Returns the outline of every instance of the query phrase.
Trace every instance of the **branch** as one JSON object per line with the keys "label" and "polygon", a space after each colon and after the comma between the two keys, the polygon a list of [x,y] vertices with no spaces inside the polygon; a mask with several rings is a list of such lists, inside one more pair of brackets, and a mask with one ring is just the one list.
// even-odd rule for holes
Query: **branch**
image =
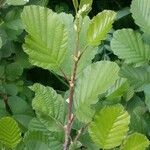
{"label": "branch", "polygon": [[80,127],[82,128],[78,130],[78,133],[75,138],[73,142],[74,143],[76,143],[78,139],[79,139],[81,135],[85,130],[87,128],[88,124],[86,126]]}
{"label": "branch", "polygon": [[73,98],[74,92],[74,86],[76,78],[77,69],[78,63],[82,55],[82,52],[80,55],[80,51],[77,56],[74,57],[74,62],[73,73],[71,79],[69,83],[70,87],[69,88],[70,93],[69,94],[69,98],[68,113],[68,120],[65,132],[65,137],[64,150],[68,150],[68,147],[70,142],[69,138],[71,130],[72,125],[73,123],[74,117],[72,113]]}
{"label": "branch", "polygon": [[77,26],[76,30],[77,34],[76,47],[75,51],[74,58],[73,57],[74,63],[72,73],[71,80],[69,82],[69,97],[68,112],[68,118],[65,132],[65,136],[64,149],[62,150],[67,150],[69,149],[70,141],[70,137],[69,139],[70,135],[72,126],[74,118],[73,114],[72,113],[73,102],[74,88],[76,78],[78,63],[83,53],[83,51],[81,54],[80,49],[80,33],[81,29],[80,24],[80,20],[78,16],[76,14],[76,22],[77,20],[76,28]]}
{"label": "branch", "polygon": [[70,80],[65,73],[62,68],[59,68],[66,81],[67,81],[69,84]]}
{"label": "branch", "polygon": [[60,78],[62,77],[58,77],[60,76],[56,74],[52,71],[50,72],[61,82],[69,88],[69,85],[62,79]]}
{"label": "branch", "polygon": [[8,103],[8,96],[5,94],[0,93],[0,94],[2,97],[5,104],[6,111],[11,115],[13,114],[11,109]]}

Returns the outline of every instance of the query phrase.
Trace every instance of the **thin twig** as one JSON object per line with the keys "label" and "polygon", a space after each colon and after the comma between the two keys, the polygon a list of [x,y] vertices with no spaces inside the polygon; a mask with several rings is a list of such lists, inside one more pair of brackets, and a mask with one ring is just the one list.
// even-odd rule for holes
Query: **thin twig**
{"label": "thin twig", "polygon": [[70,86],[62,79],[60,78],[62,77],[60,77],[56,74],[53,72],[51,72],[58,80],[68,87]]}
{"label": "thin twig", "polygon": [[68,120],[66,128],[65,137],[64,150],[68,150],[69,142],[70,142],[69,139],[70,134],[72,125],[73,123],[74,117],[72,113],[73,98],[74,92],[74,86],[76,78],[76,75],[78,63],[82,55],[82,53],[80,54],[78,54],[77,57],[74,58],[75,64],[74,62],[74,66],[73,73],[71,79],[69,83],[71,84],[69,84],[70,86],[69,91],[70,91],[69,95],[69,99],[68,112]]}
{"label": "thin twig", "polygon": [[88,125],[87,123],[86,125],[82,127],[79,129],[77,134],[73,142],[74,143],[76,143],[78,139],[79,139],[81,135],[86,129]]}
{"label": "thin twig", "polygon": [[5,104],[5,108],[7,112],[11,115],[13,114],[11,109],[8,103],[8,96],[5,94],[0,93],[1,98],[2,97]]}
{"label": "thin twig", "polygon": [[0,0],[0,8],[1,8],[5,1],[6,0]]}
{"label": "thin twig", "polygon": [[67,150],[69,149],[70,141],[70,137],[69,139],[70,135],[72,126],[74,119],[74,115],[72,113],[73,101],[74,89],[76,77],[78,64],[80,59],[84,52],[80,52],[80,33],[81,29],[80,24],[80,19],[76,14],[76,22],[77,20],[76,29],[77,33],[76,48],[74,56],[74,63],[72,71],[72,75],[70,80],[69,83],[69,97],[68,112],[68,118],[65,132],[65,136],[64,149],[62,150]]}
{"label": "thin twig", "polygon": [[59,68],[66,81],[69,83],[70,80],[65,73],[62,68]]}

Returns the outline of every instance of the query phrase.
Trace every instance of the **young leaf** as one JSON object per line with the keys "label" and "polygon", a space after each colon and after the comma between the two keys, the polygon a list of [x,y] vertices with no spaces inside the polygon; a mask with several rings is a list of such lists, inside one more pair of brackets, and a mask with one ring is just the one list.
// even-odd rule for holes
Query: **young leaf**
{"label": "young leaf", "polygon": [[[69,77],[71,72],[72,66],[74,62],[71,56],[74,52],[76,48],[75,47],[75,42],[73,42],[77,39],[75,39],[76,35],[75,31],[73,27],[74,25],[73,20],[74,20],[73,16],[68,14],[63,13],[59,14],[59,15],[62,20],[63,17],[63,21],[67,29],[69,38],[68,41],[68,51],[67,51],[65,59],[62,64],[61,67],[65,73],[66,73]],[[88,46],[86,50],[80,60],[78,66],[77,70],[77,74],[78,74],[86,67],[90,64],[92,63],[92,59],[93,59],[98,50],[98,48],[96,47]],[[88,17],[84,17],[82,26],[80,34],[80,42],[81,50],[83,50],[87,45],[87,30],[89,26],[90,22],[90,18]]]}
{"label": "young leaf", "polygon": [[146,136],[142,135],[144,134],[137,133],[133,133],[135,134],[130,135],[125,141],[123,144],[122,148],[120,149],[123,150],[136,150],[134,149],[139,150],[146,150],[146,149],[149,145],[149,141]]}
{"label": "young leaf", "polygon": [[120,58],[125,60],[125,63],[131,64],[132,63],[137,63],[135,64],[140,65],[146,63],[150,60],[150,46],[143,42],[141,34],[136,32],[131,29],[122,29],[115,32],[113,38],[111,42],[111,46],[114,53]]}
{"label": "young leaf", "polygon": [[12,148],[16,147],[16,146],[21,140],[21,133],[17,123],[13,118],[9,117],[5,117],[1,119],[0,120],[0,142],[7,146],[7,147]]}
{"label": "young leaf", "polygon": [[23,11],[22,16],[22,20],[25,26],[25,28],[28,33],[28,34],[25,39],[25,43],[23,46],[25,52],[29,55],[29,59],[32,64],[41,67],[45,69],[52,70],[58,69],[60,65],[63,61],[65,57],[66,54],[68,37],[66,28],[57,14],[46,8],[39,6],[26,6]]}
{"label": "young leaf", "polygon": [[78,0],[73,0],[73,4],[76,11],[77,12],[79,4],[78,5]]}
{"label": "young leaf", "polygon": [[80,4],[79,6],[80,10],[84,5],[89,5],[91,8],[93,1],[94,0],[80,0]]}
{"label": "young leaf", "polygon": [[101,41],[106,39],[107,35],[107,33],[111,30],[112,26],[113,23],[116,16],[116,13],[113,11],[108,10],[104,10],[104,11],[100,13],[92,19],[92,20],[89,26],[87,34],[87,40],[89,45],[93,46],[97,46],[102,43],[101,42]]}
{"label": "young leaf", "polygon": [[118,74],[119,68],[117,64],[113,62],[105,61],[101,61],[94,64],[90,65],[85,69],[83,71],[79,76],[79,77],[76,84],[75,91],[74,100],[74,104],[76,111],[76,115],[78,119],[82,122],[86,122],[84,123],[91,121],[92,118],[94,114],[94,110],[90,108],[92,104],[96,104],[98,100],[98,95],[103,93],[114,84],[118,77]]}
{"label": "young leaf", "polygon": [[99,148],[106,149],[110,149],[119,146],[126,135],[129,128],[128,127],[130,120],[129,114],[124,110],[123,106],[119,105],[115,105],[117,106],[109,106],[104,108],[97,114],[96,115],[94,119],[91,123],[89,127],[89,133],[92,139],[99,147]]}
{"label": "young leaf", "polygon": [[83,18],[88,15],[88,14],[91,10],[92,5],[93,1],[94,0],[80,0],[79,11],[78,12]]}
{"label": "young leaf", "polygon": [[131,11],[131,12],[136,24],[140,26],[145,33],[150,35],[150,14],[149,16],[150,8],[150,1],[148,0],[132,0]]}
{"label": "young leaf", "polygon": [[58,131],[62,130],[62,127],[64,123],[65,119],[65,104],[63,99],[61,95],[57,94],[53,89],[49,87],[45,87],[39,84],[35,84],[30,88],[35,92],[35,96],[32,103],[33,108],[36,112],[37,116],[42,123],[46,126],[48,130],[53,131]]}

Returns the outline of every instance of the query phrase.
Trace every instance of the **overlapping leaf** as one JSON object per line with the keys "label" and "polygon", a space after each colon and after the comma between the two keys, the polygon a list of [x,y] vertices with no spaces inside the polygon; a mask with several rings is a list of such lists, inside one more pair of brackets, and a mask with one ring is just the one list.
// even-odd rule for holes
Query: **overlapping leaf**
{"label": "overlapping leaf", "polygon": [[79,5],[80,9],[85,5],[87,5],[92,6],[93,0],[80,0],[80,7]]}
{"label": "overlapping leaf", "polygon": [[130,83],[135,89],[139,90],[143,90],[144,86],[150,83],[150,67],[148,66],[137,67],[135,68],[131,66],[125,66],[121,68],[120,73],[119,73],[121,77],[126,78],[127,78]]}
{"label": "overlapping leaf", "polygon": [[2,47],[3,43],[2,42],[2,38],[0,36],[0,49]]}
{"label": "overlapping leaf", "polygon": [[39,142],[45,143],[50,149],[55,149],[53,150],[61,149],[64,139],[64,135],[63,133],[65,132],[61,131],[63,132],[50,132],[47,128],[44,123],[40,122],[40,120],[36,118],[32,119],[32,120],[29,125],[29,130],[30,132],[26,135],[30,135],[26,137],[26,139],[28,142],[29,147],[31,143],[31,146],[33,146],[32,142],[30,142],[30,140],[36,142],[37,145],[37,147]]}
{"label": "overlapping leaf", "polygon": [[28,2],[30,1],[28,0],[6,0],[6,2],[8,5],[12,5],[16,6],[17,5],[23,5],[27,3]]}
{"label": "overlapping leaf", "polygon": [[149,141],[145,135],[139,133],[135,133],[131,135],[124,141],[126,142],[124,142],[122,147],[121,150],[146,150],[146,149],[149,145]]}
{"label": "overlapping leaf", "polygon": [[132,15],[134,19],[136,24],[140,26],[145,33],[150,35],[150,14],[149,16],[150,8],[150,1],[148,0],[133,0],[132,2],[131,9]]}
{"label": "overlapping leaf", "polygon": [[[149,132],[149,115],[146,115],[147,108],[146,107],[144,102],[141,98],[136,95],[127,103],[127,107],[126,107],[128,112],[129,112],[131,118],[130,121],[130,130],[133,132],[137,132],[145,134]],[[148,119],[148,123],[147,121]]]}
{"label": "overlapping leaf", "polygon": [[31,88],[35,93],[35,97],[34,97],[32,105],[34,110],[35,110],[38,117],[41,122],[46,126],[48,130],[53,131],[59,131],[63,129],[63,125],[65,120],[65,104],[63,99],[61,95],[57,94],[53,89],[49,87],[45,87],[39,84],[34,84]]}
{"label": "overlapping leaf", "polygon": [[114,84],[118,77],[118,74],[119,68],[117,64],[113,62],[105,61],[100,61],[102,62],[98,62],[87,67],[80,75],[78,80],[77,81],[75,89],[74,103],[76,111],[77,118],[81,121],[83,122],[87,122],[91,121],[94,111],[91,107],[92,104],[96,104],[98,100],[98,95],[103,93]]}
{"label": "overlapping leaf", "polygon": [[125,93],[125,91],[126,93],[129,87],[129,85],[126,79],[122,78],[119,78],[111,88],[107,91],[107,95],[106,96],[108,100],[112,100],[117,98],[121,98],[121,95],[122,97]]}
{"label": "overlapping leaf", "polygon": [[109,32],[112,27],[112,25],[114,21],[116,14],[114,11],[104,10],[104,11],[100,13],[92,19],[92,20],[89,26],[87,36],[87,40],[89,44],[89,45],[94,46],[99,46],[97,45],[101,44],[101,42],[103,39],[104,41],[107,36],[108,31]]}
{"label": "overlapping leaf", "polygon": [[140,65],[144,63],[147,63],[150,59],[150,46],[143,42],[141,34],[136,32],[131,29],[122,29],[115,32],[113,38],[111,42],[111,47],[114,53],[115,54],[120,58],[125,60],[125,63],[131,64],[134,63]]}
{"label": "overlapping leaf", "polygon": [[150,113],[150,84],[146,85],[144,88],[145,98],[145,102],[149,110]]}
{"label": "overlapping leaf", "polygon": [[45,133],[45,134],[49,132],[48,130],[42,122],[39,122],[41,121],[37,118],[33,118],[30,122],[28,128],[30,131],[36,131],[40,132]]}
{"label": "overlapping leaf", "polygon": [[[73,20],[74,20],[73,16],[69,14],[62,13],[58,15],[60,16],[60,17],[64,23],[67,29],[69,37],[67,45],[68,46],[68,50],[66,54],[66,56],[61,66],[61,67],[65,73],[69,76],[71,73],[72,66],[74,62],[73,61],[72,56],[75,52],[76,48],[76,35],[75,31],[73,27],[74,25]],[[97,52],[98,50],[98,48],[97,47],[93,48],[92,46],[88,46],[86,50],[80,60],[78,66],[77,70],[77,74],[79,74],[84,68],[90,64],[91,64],[92,60]],[[83,50],[88,43],[87,42],[87,31],[90,23],[90,19],[89,17],[85,17],[83,20],[82,26],[80,34],[80,47],[82,52]]]}
{"label": "overlapping leaf", "polygon": [[37,131],[28,131],[25,135],[25,136],[24,140],[25,144],[27,150],[40,150],[44,149],[49,150],[53,149],[54,150],[60,150],[63,146],[61,139],[62,135],[61,135],[57,133],[50,133],[50,132],[46,134],[46,133],[41,132]]}
{"label": "overlapping leaf", "polygon": [[25,43],[23,47],[25,52],[29,55],[29,59],[32,64],[46,69],[53,70],[58,69],[60,65],[63,61],[65,57],[66,54],[68,37],[66,28],[57,14],[46,8],[39,6],[26,6],[23,11],[22,16],[22,20],[25,26],[25,28],[28,33],[27,37],[26,35]]}
{"label": "overlapping leaf", "polygon": [[110,149],[119,146],[126,135],[127,132],[129,128],[128,127],[130,120],[129,114],[127,113],[121,105],[117,105],[115,106],[109,106],[104,108],[97,114],[96,114],[95,118],[91,123],[89,127],[89,133],[92,139],[99,147],[99,148],[106,149]]}
{"label": "overlapping leaf", "polygon": [[21,125],[26,128],[28,128],[28,124],[31,119],[33,118],[34,114],[34,113],[31,106],[24,100],[17,96],[10,96],[8,99],[8,103],[10,107],[13,114],[13,118],[15,118],[20,124]]}
{"label": "overlapping leaf", "polygon": [[0,119],[0,142],[7,146],[7,147],[12,148],[16,147],[16,146],[21,140],[21,132],[16,121],[12,118],[8,117],[3,117],[5,118]]}

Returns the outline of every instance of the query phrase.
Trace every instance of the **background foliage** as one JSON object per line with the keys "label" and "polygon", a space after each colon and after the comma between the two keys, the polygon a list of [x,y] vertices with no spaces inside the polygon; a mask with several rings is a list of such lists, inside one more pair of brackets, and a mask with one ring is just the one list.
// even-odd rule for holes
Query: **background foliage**
{"label": "background foliage", "polygon": [[[4,123],[0,125],[0,148],[7,146],[7,149],[11,149],[22,150],[24,147],[24,143],[26,143],[26,149],[32,150],[49,149],[49,147],[53,147],[57,150],[61,149],[63,141],[62,126],[65,120],[66,109],[62,101],[63,101],[62,96],[67,97],[65,92],[69,89],[65,79],[52,71],[44,70],[49,69],[48,67],[44,69],[34,66],[29,63],[28,55],[22,50],[22,46],[25,41],[32,42],[28,36],[25,40],[26,32],[24,31],[25,27],[21,20],[21,15],[24,5],[32,5],[30,4],[45,6],[58,13],[64,12],[68,13],[75,14],[72,2],[71,0],[32,0],[28,1],[20,0],[1,0],[0,3],[0,122]],[[123,139],[119,138],[116,145],[109,142],[109,138],[106,139],[100,135],[94,133],[93,130],[97,130],[97,126],[102,122],[101,127],[105,126],[105,118],[109,119],[110,121],[124,114],[124,118],[120,118],[120,122],[126,122],[125,126],[127,126],[129,118],[128,114],[129,113],[131,121],[129,127],[130,135],[122,145],[121,149],[126,150],[130,150],[138,144],[143,141],[144,144],[139,146],[139,150],[143,150],[149,145],[146,136],[150,139],[150,100],[150,69],[148,64],[150,59],[150,46],[149,35],[147,35],[149,29],[141,18],[134,11],[135,6],[132,7],[133,17],[128,9],[131,5],[131,0],[121,1],[123,0],[93,0],[92,11],[89,13],[90,19],[98,13],[106,9],[117,11],[117,18],[110,33],[109,34],[106,40],[102,41],[101,45],[97,49],[93,49],[93,53],[89,56],[87,53],[89,59],[93,58],[91,62],[96,62],[102,60],[109,60],[117,62],[119,66],[122,66],[119,75],[127,79],[119,78],[116,83],[110,79],[110,87],[109,91],[107,87],[96,87],[103,91],[96,91],[90,96],[95,98],[99,94],[105,94],[100,96],[94,110],[89,110],[88,106],[93,105],[90,101],[81,104],[77,102],[74,106],[77,108],[77,117],[82,122],[89,122],[90,116],[92,116],[94,111],[100,113],[101,118],[97,117],[92,123],[89,128],[90,138],[88,134],[81,136],[80,140],[84,148],[96,150],[100,148],[113,148],[113,146],[119,146]],[[85,74],[81,74],[81,79],[78,83],[77,89],[74,96],[78,96],[78,91],[80,91],[80,82],[88,80]],[[87,105],[88,115],[87,119],[85,115],[83,118],[78,117],[78,113],[83,115],[85,110],[81,109],[83,105]],[[10,140],[4,137],[1,129],[5,126],[6,127],[5,132],[10,135]],[[75,133],[82,125],[82,123],[76,122],[73,127]],[[118,102],[123,105],[127,112],[120,106],[117,107],[117,111],[112,105],[118,103]],[[26,24],[31,23],[27,29],[29,32],[32,23],[22,16],[23,20]],[[100,131],[100,133],[105,132],[108,136],[112,134],[108,129],[107,131]],[[85,30],[87,29],[86,25],[89,23],[89,19],[85,18]],[[113,127],[113,130],[119,130],[110,123],[108,128]],[[84,60],[82,60],[78,72],[82,69]],[[52,125],[47,121],[41,119],[42,117],[54,123]],[[97,138],[102,138],[102,143],[97,142]],[[122,132],[124,133],[128,131],[122,126]],[[90,68],[87,68],[87,72],[92,75],[93,71],[89,72]],[[47,86],[44,88],[39,84],[34,84],[35,82]],[[47,100],[49,99],[55,100],[55,104]],[[129,46],[128,51],[128,56],[126,53],[126,46]],[[24,136],[24,141],[21,143],[21,135]],[[109,78],[109,74],[102,80],[105,84],[105,78]],[[39,95],[34,95],[34,91],[38,91]],[[101,109],[102,107],[107,105],[111,107]],[[95,146],[91,140],[91,138],[99,147]],[[38,98],[38,102],[34,100],[34,96]],[[54,110],[53,105],[57,106],[57,110]],[[65,31],[63,31],[64,35],[64,44],[65,42]],[[121,135],[116,135],[116,137],[110,137],[113,139]],[[98,69],[94,74],[99,74]],[[53,67],[60,64],[52,64]],[[107,73],[113,73],[110,69]],[[44,106],[41,114],[41,106]],[[136,22],[132,19],[138,18]],[[138,42],[133,44],[132,40]],[[61,30],[63,30],[63,26],[60,26]],[[28,47],[25,43],[23,47]],[[118,51],[118,46],[122,51]],[[116,68],[112,63],[112,68]],[[96,80],[95,83],[102,82]],[[79,142],[77,147],[81,147]],[[122,40],[125,44],[121,44]],[[92,91],[84,91],[89,93]],[[31,105],[32,99],[34,103]],[[59,123],[55,121],[59,119]],[[61,131],[57,133],[53,131]],[[55,21],[55,16],[52,17]],[[104,69],[103,66],[100,71]],[[53,89],[54,89],[58,92],[56,93]],[[45,102],[41,101],[43,98]],[[114,38],[112,38],[114,32]],[[140,51],[141,49],[146,51]],[[95,63],[95,69],[97,63]],[[137,5],[133,3],[132,5]],[[140,23],[141,21],[144,25]],[[110,110],[111,114],[108,112]],[[117,114],[113,116],[110,115]],[[48,86],[53,88],[46,87]]]}

